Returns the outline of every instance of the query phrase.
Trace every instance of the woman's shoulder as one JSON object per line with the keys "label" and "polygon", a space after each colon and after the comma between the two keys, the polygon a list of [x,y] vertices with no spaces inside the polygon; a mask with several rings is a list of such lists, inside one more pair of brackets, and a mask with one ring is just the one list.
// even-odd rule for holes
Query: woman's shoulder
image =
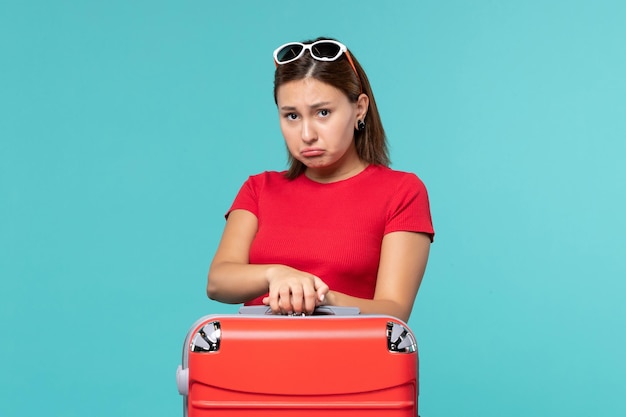
{"label": "woman's shoulder", "polygon": [[393,169],[389,167],[380,165],[374,165],[370,167],[374,175],[372,177],[385,184],[405,184],[409,186],[417,187],[421,188],[425,186],[423,182],[418,175],[412,172]]}
{"label": "woman's shoulder", "polygon": [[250,189],[259,191],[265,189],[270,189],[274,187],[280,187],[289,181],[286,176],[286,171],[264,171],[254,174],[250,175],[246,180],[243,186],[244,188],[246,187]]}
{"label": "woman's shoulder", "polygon": [[280,182],[287,181],[286,171],[264,171],[259,173],[253,174],[249,176],[247,181],[255,182],[259,183],[274,182]]}

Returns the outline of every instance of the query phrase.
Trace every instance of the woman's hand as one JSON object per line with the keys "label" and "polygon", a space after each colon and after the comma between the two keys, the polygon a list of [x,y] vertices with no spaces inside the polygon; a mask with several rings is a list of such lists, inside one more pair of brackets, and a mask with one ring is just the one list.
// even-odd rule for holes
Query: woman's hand
{"label": "woman's hand", "polygon": [[270,306],[271,310],[276,314],[312,314],[315,307],[323,304],[325,296],[328,292],[330,288],[319,277],[287,266],[278,265],[268,270],[268,275],[269,295],[262,300],[264,304]]}

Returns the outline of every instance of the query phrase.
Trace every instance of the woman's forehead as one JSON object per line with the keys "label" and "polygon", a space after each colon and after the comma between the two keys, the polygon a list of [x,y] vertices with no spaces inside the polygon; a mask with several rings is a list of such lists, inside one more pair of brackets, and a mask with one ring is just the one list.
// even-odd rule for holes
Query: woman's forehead
{"label": "woman's forehead", "polygon": [[342,91],[331,85],[311,77],[298,80],[290,81],[281,85],[277,90],[277,99],[279,106],[292,103],[298,103],[301,105],[309,105],[320,102],[348,102],[347,96]]}

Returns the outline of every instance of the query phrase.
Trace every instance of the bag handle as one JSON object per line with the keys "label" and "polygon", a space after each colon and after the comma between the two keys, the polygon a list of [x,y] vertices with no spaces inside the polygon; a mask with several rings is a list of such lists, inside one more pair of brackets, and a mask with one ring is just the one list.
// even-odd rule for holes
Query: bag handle
{"label": "bag handle", "polygon": [[[342,316],[350,316],[359,315],[360,311],[358,307],[348,307],[326,306],[317,306],[312,315],[315,316],[329,315]],[[239,314],[252,315],[275,315],[269,306],[261,305],[257,306],[242,306],[239,310]],[[301,315],[292,315],[296,317]]]}

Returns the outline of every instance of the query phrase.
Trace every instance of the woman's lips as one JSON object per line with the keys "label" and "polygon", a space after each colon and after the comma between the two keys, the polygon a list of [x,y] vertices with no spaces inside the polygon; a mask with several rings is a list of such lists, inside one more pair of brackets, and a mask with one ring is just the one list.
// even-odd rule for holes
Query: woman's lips
{"label": "woman's lips", "polygon": [[324,152],[324,150],[319,148],[306,148],[301,151],[301,155],[305,157],[313,157],[322,155]]}

